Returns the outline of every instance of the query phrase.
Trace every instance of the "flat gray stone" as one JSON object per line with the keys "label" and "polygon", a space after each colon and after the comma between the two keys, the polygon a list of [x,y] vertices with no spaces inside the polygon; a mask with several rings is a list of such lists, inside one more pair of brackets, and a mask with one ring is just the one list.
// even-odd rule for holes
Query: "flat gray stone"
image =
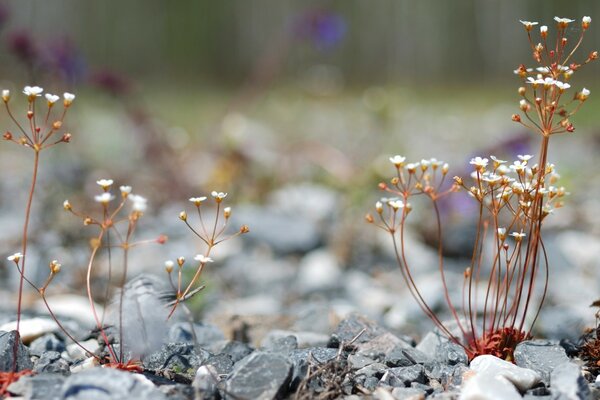
{"label": "flat gray stone", "polygon": [[191,343],[169,343],[164,345],[160,350],[143,359],[143,363],[145,367],[151,370],[170,370],[192,378],[198,368],[208,360],[211,356],[209,352],[199,348],[195,348]]}
{"label": "flat gray stone", "polygon": [[556,366],[551,373],[551,383],[550,387],[555,399],[560,400],[585,400],[591,398],[591,392],[588,383],[583,376],[582,373],[581,367],[571,362],[568,362],[563,364]]}
{"label": "flat gray stone", "polygon": [[9,391],[14,395],[23,397],[29,400],[57,400],[61,399],[61,389],[66,378],[64,376],[57,374],[40,374],[42,375],[26,376],[21,378],[9,386]]}
{"label": "flat gray stone", "polygon": [[540,373],[543,381],[547,384],[550,382],[550,376],[553,370],[559,365],[566,363],[570,361],[564,349],[556,342],[544,340],[531,340],[520,343],[516,348],[514,354],[515,360],[515,364],[520,367],[531,369]]}
{"label": "flat gray stone", "polygon": [[278,354],[263,352],[254,352],[236,364],[232,373],[226,382],[225,399],[241,399],[269,400],[278,398],[286,393],[291,376],[292,368],[291,362],[286,358]]}

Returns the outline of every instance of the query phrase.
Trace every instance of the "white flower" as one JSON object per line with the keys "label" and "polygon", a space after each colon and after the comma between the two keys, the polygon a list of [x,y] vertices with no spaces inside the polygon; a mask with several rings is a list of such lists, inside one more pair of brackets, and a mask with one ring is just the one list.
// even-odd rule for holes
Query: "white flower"
{"label": "white flower", "polygon": [[123,195],[127,195],[131,193],[132,189],[132,187],[130,186],[120,186],[120,188],[119,188],[122,194]]}
{"label": "white flower", "polygon": [[193,203],[198,207],[200,206],[202,202],[206,200],[207,198],[206,196],[202,196],[200,197],[193,197],[189,198],[189,201]]}
{"label": "white flower", "polygon": [[400,208],[404,208],[404,204],[403,201],[399,200],[389,200],[387,204],[394,210],[396,211],[400,209]]}
{"label": "white flower", "polygon": [[131,194],[127,197],[133,202],[133,210],[137,212],[142,212],[146,211],[147,207],[147,200],[146,198],[139,195]]}
{"label": "white flower", "polygon": [[30,97],[39,97],[43,91],[43,88],[36,86],[25,86],[23,90],[23,93]]}
{"label": "white flower", "polygon": [[504,240],[506,236],[506,228],[498,228],[497,230],[498,236],[500,240]]}
{"label": "white flower", "polygon": [[401,167],[404,163],[406,159],[407,158],[399,155],[395,155],[395,156],[389,158],[390,162],[396,166],[397,167]]}
{"label": "white flower", "polygon": [[589,16],[584,16],[582,19],[582,23],[585,24],[589,25],[592,21],[591,17]]}
{"label": "white flower", "polygon": [[556,84],[557,81],[552,78],[548,77],[546,77],[543,82],[544,86],[549,87],[555,84]]}
{"label": "white flower", "polygon": [[554,19],[556,22],[564,26],[565,26],[570,23],[575,21],[575,20],[567,18],[563,18],[555,16]]}
{"label": "white flower", "polygon": [[498,175],[491,173],[484,173],[482,176],[482,180],[491,184],[494,184],[500,181],[503,178],[499,175]]}
{"label": "white flower", "polygon": [[383,210],[383,205],[381,201],[377,201],[375,205],[375,210],[376,208],[377,213],[381,214]]}
{"label": "white flower", "polygon": [[564,83],[559,81],[555,81],[555,85],[561,90],[565,90],[571,87],[572,86],[568,83]]}
{"label": "white flower", "polygon": [[490,156],[490,157],[494,162],[497,165],[503,164],[507,162],[507,161],[499,159],[493,155]]}
{"label": "white flower", "polygon": [[537,67],[536,70],[541,73],[549,73],[550,71],[551,70],[547,67]]}
{"label": "white flower", "polygon": [[51,106],[53,104],[60,99],[60,97],[59,96],[47,93],[46,92],[45,97],[46,99]]}
{"label": "white flower", "polygon": [[211,195],[217,202],[221,202],[227,195],[227,193],[221,192],[213,191],[212,190]]}
{"label": "white flower", "polygon": [[66,210],[71,210],[72,207],[69,201],[70,200],[65,200],[63,203],[63,208]]}
{"label": "white flower", "polygon": [[409,173],[414,173],[419,165],[420,164],[414,163],[410,163],[406,165],[406,169],[407,169]]}
{"label": "white flower", "polygon": [[528,83],[534,85],[543,84],[545,83],[544,79],[540,78],[536,79],[532,77],[528,77],[526,81],[526,83]]}
{"label": "white flower", "polygon": [[516,172],[524,171],[527,163],[524,161],[514,161],[513,165],[510,165],[510,169],[511,169]]}
{"label": "white flower", "polygon": [[522,161],[526,162],[525,163],[533,158],[533,155],[518,155],[517,157]]}
{"label": "white flower", "polygon": [[22,253],[18,252],[13,254],[12,255],[7,257],[7,260],[10,261],[14,261],[18,263],[23,256]]}
{"label": "white flower", "polygon": [[194,260],[199,261],[199,262],[204,264],[213,262],[213,259],[209,257],[207,257],[201,254],[199,254],[194,257]]}
{"label": "white flower", "polygon": [[541,25],[543,26],[540,26],[540,33],[544,34],[547,33],[548,29],[549,28],[545,25]]}
{"label": "white flower", "polygon": [[477,169],[481,169],[485,168],[488,164],[488,159],[486,158],[482,158],[478,156],[474,158],[473,157],[470,161],[470,164],[475,166]]}
{"label": "white flower", "polygon": [[521,231],[522,232],[512,232],[510,235],[517,241],[519,242],[527,235]]}
{"label": "white flower", "polygon": [[95,196],[94,198],[96,202],[104,204],[107,204],[115,198],[113,195],[108,192],[105,192],[100,195]]}
{"label": "white flower", "polygon": [[[517,70],[513,70],[513,73],[517,75],[520,75],[523,71],[523,69],[515,69]],[[531,68],[526,68],[524,71],[527,73],[531,72],[534,70]]]}
{"label": "white flower", "polygon": [[8,102],[10,99],[10,90],[6,89],[2,90],[2,98],[4,102]]}
{"label": "white flower", "polygon": [[591,92],[589,92],[591,91],[585,88],[583,88],[581,92],[581,94],[585,96],[589,96]]}
{"label": "white flower", "polygon": [[95,182],[104,189],[108,188],[109,187],[113,184],[113,180],[111,179],[101,179]]}
{"label": "white flower", "polygon": [[71,104],[75,98],[76,96],[73,94],[66,92],[63,95],[65,107]]}
{"label": "white flower", "polygon": [[538,22],[533,22],[529,21],[519,20],[525,27],[526,30],[529,31],[531,30],[534,25],[538,25]]}

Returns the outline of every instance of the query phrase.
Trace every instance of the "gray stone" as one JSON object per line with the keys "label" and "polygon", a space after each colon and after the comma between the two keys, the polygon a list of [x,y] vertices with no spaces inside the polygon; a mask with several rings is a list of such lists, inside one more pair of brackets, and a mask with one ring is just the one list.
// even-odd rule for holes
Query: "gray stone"
{"label": "gray stone", "polygon": [[226,382],[225,399],[235,399],[242,398],[247,399],[266,400],[275,399],[281,396],[287,392],[292,370],[292,364],[284,357],[277,354],[265,352],[254,352],[236,364],[232,373]]}
{"label": "gray stone", "polygon": [[376,362],[376,361],[370,358],[363,355],[357,354],[350,354],[347,359],[349,364],[351,365],[352,369],[357,370],[363,368]]}
{"label": "gray stone", "polygon": [[290,386],[293,390],[306,376],[308,371],[309,359],[321,364],[329,361],[335,358],[338,352],[336,349],[328,348],[313,348],[309,349],[301,349],[293,351],[289,355],[289,359],[292,364],[292,376]]}
{"label": "gray stone", "polygon": [[481,374],[483,373],[495,376],[502,376],[506,378],[522,392],[530,389],[540,382],[541,378],[540,374],[535,371],[517,366],[507,361],[491,355],[481,355],[473,359],[470,364],[470,369]]}
{"label": "gray stone", "polygon": [[406,342],[389,332],[386,332],[365,342],[356,344],[357,353],[373,358],[381,359],[385,359],[390,353],[399,348],[412,348],[410,344]]}
{"label": "gray stone", "polygon": [[531,369],[540,373],[543,381],[547,384],[550,382],[550,373],[559,365],[570,361],[564,349],[558,343],[544,340],[532,340],[520,343],[516,348],[514,354],[516,365],[522,367]]}
{"label": "gray stone", "polygon": [[[167,396],[168,400],[194,400],[194,389],[192,386],[184,384],[166,384],[158,387],[159,391]],[[205,400],[209,400],[209,397],[199,397],[200,399]],[[216,400],[216,397],[213,398]]]}
{"label": "gray stone", "polygon": [[62,386],[66,378],[64,376],[56,374],[41,374],[43,375],[26,376],[11,384],[8,389],[14,395],[22,397],[29,400],[57,400],[61,399],[61,392]]}
{"label": "gray stone", "polygon": [[60,399],[63,400],[129,400],[134,399],[157,400],[165,400],[168,398],[153,385],[148,379],[141,375],[137,374],[133,374],[109,368],[93,368],[72,375],[66,379],[62,385]]}
{"label": "gray stone", "polygon": [[193,324],[194,329],[192,333],[192,325],[188,322],[177,322],[169,329],[168,338],[168,342],[186,343],[194,343],[195,339],[198,345],[202,347],[207,347],[215,342],[225,340],[225,335],[217,326],[206,323],[197,323]]}
{"label": "gray stone", "polygon": [[[33,367],[29,354],[28,348],[21,343],[17,331],[12,331],[8,332],[0,331],[0,371],[9,372],[14,370],[19,371],[29,369]],[[17,352],[15,361],[15,345]]]}
{"label": "gray stone", "polygon": [[410,386],[412,382],[416,382],[424,384],[427,380],[424,367],[421,365],[416,364],[416,365],[405,367],[390,368],[381,379],[380,383],[395,387],[406,387]]}
{"label": "gray stone", "polygon": [[453,342],[449,341],[447,337],[437,331],[428,332],[415,348],[427,356],[437,361],[452,365],[468,363],[468,358],[463,348],[459,345]]}
{"label": "gray stone", "polygon": [[240,207],[232,217],[232,225],[237,226],[242,224],[246,224],[252,227],[252,235],[244,235],[244,239],[250,242],[258,244],[262,244],[266,243],[272,250],[280,254],[297,253],[305,253],[317,247],[321,241],[322,236],[316,224],[309,220],[302,217],[295,213],[285,213],[270,209],[253,206]]}
{"label": "gray stone", "polygon": [[294,350],[298,349],[298,343],[296,337],[292,335],[288,335],[284,336],[279,336],[268,338],[263,341],[263,351],[267,351],[271,352],[278,353],[288,354]]}
{"label": "gray stone", "polygon": [[46,351],[55,351],[60,353],[66,350],[65,342],[57,338],[55,334],[51,333],[48,333],[34,340],[30,343],[29,350],[32,355],[40,356]]}
{"label": "gray stone", "polygon": [[266,348],[272,347],[272,343],[276,340],[289,336],[294,337],[297,343],[297,348],[306,348],[326,346],[329,340],[329,336],[324,334],[309,332],[302,332],[283,330],[271,330],[262,341],[262,346]]}
{"label": "gray stone", "polygon": [[220,354],[225,354],[229,355],[234,363],[236,363],[254,351],[252,347],[245,343],[237,341],[228,341],[223,343],[216,347],[213,347],[215,353]]}
{"label": "gray stone", "polygon": [[217,354],[219,355],[214,355],[209,358],[205,361],[204,365],[209,365],[213,367],[217,372],[219,374],[227,375],[232,371],[234,364],[230,356],[226,354]]}
{"label": "gray stone", "polygon": [[169,343],[164,345],[158,352],[153,353],[144,359],[143,363],[145,367],[151,370],[163,370],[167,369],[182,374],[191,378],[199,367],[209,359],[210,353],[202,349],[196,349],[192,344],[186,343]]}
{"label": "gray stone", "polygon": [[218,372],[212,365],[203,365],[196,372],[192,385],[196,393],[196,398],[201,399],[210,399],[218,396],[218,386],[220,379]]}
{"label": "gray stone", "polygon": [[502,376],[496,376],[483,373],[481,374],[476,374],[465,381],[460,395],[459,400],[521,400],[522,396],[513,385],[510,381]]}
{"label": "gray stone", "polygon": [[396,347],[391,352],[387,354],[384,360],[385,364],[391,367],[396,367],[409,366],[415,364],[424,364],[432,362],[432,359],[424,353],[420,351],[415,348],[409,347]]}
{"label": "gray stone", "polygon": [[37,373],[55,373],[65,375],[70,375],[70,369],[69,365],[66,360],[62,359],[61,354],[55,351],[47,351],[42,354],[35,364],[33,371]]}
{"label": "gray stone", "polygon": [[298,288],[304,293],[319,291],[329,290],[340,287],[342,272],[336,256],[331,251],[319,249],[305,255],[300,262],[297,279]]}
{"label": "gray stone", "polygon": [[556,366],[551,373],[551,383],[550,387],[555,399],[560,400],[585,400],[591,398],[591,392],[588,383],[584,378],[581,371],[581,367],[571,362],[567,362]]}
{"label": "gray stone", "polygon": [[375,377],[379,380],[385,373],[389,369],[384,364],[378,363],[374,363],[364,367],[360,369],[355,372],[355,376],[363,375],[367,377]]}
{"label": "gray stone", "polygon": [[376,323],[356,313],[352,313],[340,322],[335,330],[332,334],[329,342],[328,347],[339,347],[341,342],[348,342],[356,337],[363,330],[365,331],[355,340],[354,344],[365,343],[383,334],[388,332],[387,330]]}

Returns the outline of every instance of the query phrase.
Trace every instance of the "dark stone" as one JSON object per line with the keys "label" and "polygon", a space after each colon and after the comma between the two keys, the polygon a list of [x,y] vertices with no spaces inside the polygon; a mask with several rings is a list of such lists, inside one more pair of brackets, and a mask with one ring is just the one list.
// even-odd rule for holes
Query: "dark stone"
{"label": "dark stone", "polygon": [[41,374],[43,375],[26,376],[21,378],[16,382],[12,383],[9,387],[9,391],[14,395],[23,397],[29,400],[57,400],[61,399],[61,389],[66,378],[64,376],[57,374]]}
{"label": "dark stone", "polygon": [[520,343],[516,348],[514,354],[516,365],[522,367],[531,369],[540,373],[545,384],[550,383],[550,375],[556,367],[569,361],[564,348],[555,342],[543,340],[533,340]]}
{"label": "dark stone", "polygon": [[234,363],[229,355],[225,354],[214,355],[209,357],[202,365],[209,365],[213,366],[219,375],[226,375],[230,374],[233,368]]}
{"label": "dark stone", "polygon": [[238,341],[228,341],[217,353],[222,354],[220,353],[229,355],[234,363],[236,363],[250,354],[254,351],[254,348],[245,343]]}
{"label": "dark stone", "polygon": [[551,383],[550,387],[554,397],[559,400],[576,399],[585,400],[591,398],[591,392],[588,384],[581,372],[581,367],[571,362],[566,362],[555,367],[551,373]]}
{"label": "dark stone", "polygon": [[414,348],[410,347],[409,348],[397,347],[385,357],[384,361],[387,366],[392,367],[399,367],[408,366],[416,364],[424,364],[432,362],[431,358],[422,352]]}
{"label": "dark stone", "polygon": [[365,331],[355,340],[355,344],[367,342],[385,333],[388,333],[388,331],[376,323],[356,313],[352,313],[346,318],[340,322],[331,336],[328,347],[338,348],[341,342],[348,342],[355,338],[363,330]]}
{"label": "dark stone", "polygon": [[133,399],[156,400],[165,400],[168,398],[142,375],[134,374],[109,368],[93,368],[72,375],[65,380],[62,386],[60,400],[129,400]]}
{"label": "dark stone", "polygon": [[418,364],[413,366],[392,368],[387,371],[380,381],[382,384],[386,384],[393,387],[409,387],[413,381],[415,382],[423,384],[427,382],[424,366]]}
{"label": "dark stone", "polygon": [[[8,332],[0,331],[0,371],[9,372],[14,370],[18,371],[30,369],[34,366],[31,361],[28,348],[21,343],[17,331],[12,331]],[[15,358],[15,345],[16,347],[16,361]]]}
{"label": "dark stone", "polygon": [[289,354],[294,350],[298,349],[298,342],[296,337],[292,335],[282,337],[274,338],[266,343],[262,350],[277,353]]}
{"label": "dark stone", "polygon": [[200,347],[208,347],[215,342],[220,341],[225,339],[224,333],[216,326],[208,323],[197,323],[193,324],[194,329],[192,333],[192,325],[188,322],[178,322],[171,327],[168,334],[169,342],[186,343],[194,343],[195,339]]}
{"label": "dark stone", "polygon": [[48,333],[38,338],[31,342],[29,346],[29,350],[32,355],[40,356],[46,351],[53,351],[61,353],[66,349],[65,343],[54,334],[52,333]]}
{"label": "dark stone", "polygon": [[61,358],[61,354],[55,351],[45,351],[37,361],[34,366],[33,371],[37,373],[55,373],[65,375],[70,375],[70,370],[69,365],[67,361]]}
{"label": "dark stone", "polygon": [[290,385],[292,389],[295,389],[300,382],[306,377],[308,370],[309,356],[316,362],[322,364],[336,358],[338,352],[336,349],[326,348],[313,348],[311,349],[301,349],[295,350],[290,353],[288,358],[292,365],[292,376]]}
{"label": "dark stone", "polygon": [[169,343],[164,345],[159,351],[151,354],[143,360],[144,366],[151,370],[170,370],[179,374],[192,378],[196,370],[204,363],[208,360],[211,354],[205,350],[196,348],[191,343]]}
{"label": "dark stone", "polygon": [[384,364],[378,363],[374,363],[360,369],[355,372],[354,376],[360,376],[362,375],[366,377],[374,377],[378,379],[378,380],[382,378],[385,373],[388,369]]}
{"label": "dark stone", "polygon": [[285,357],[274,353],[262,352],[254,352],[236,364],[232,373],[226,382],[225,399],[253,399],[260,400],[275,399],[285,395],[288,390],[288,385],[291,377],[292,365]]}

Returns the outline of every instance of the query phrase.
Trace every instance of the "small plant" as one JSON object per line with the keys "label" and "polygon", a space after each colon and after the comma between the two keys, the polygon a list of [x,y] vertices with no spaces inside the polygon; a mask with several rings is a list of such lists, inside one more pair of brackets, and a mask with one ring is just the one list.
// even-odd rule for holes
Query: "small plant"
{"label": "small plant", "polygon": [[[17,295],[16,328],[17,334],[19,334],[22,311],[22,304],[24,285],[26,279],[26,266],[29,237],[29,225],[31,214],[31,209],[37,184],[41,153],[61,143],[68,143],[71,139],[71,134],[66,132],[61,133],[66,115],[76,96],[70,93],[64,93],[62,104],[63,107],[59,109],[56,105],[60,100],[59,96],[48,93],[44,95],[46,101],[45,108],[40,109],[38,98],[42,96],[43,88],[36,86],[27,86],[22,90],[27,99],[26,123],[22,124],[14,115],[9,104],[11,99],[11,94],[9,90],[2,90],[2,97],[7,113],[17,129],[16,134],[9,130],[2,135],[5,140],[33,151],[33,165],[31,182],[28,197],[25,205],[21,244],[21,251],[8,257],[8,260],[15,263],[19,274],[19,283]],[[0,373],[0,381],[4,382],[0,391],[0,395],[4,393],[9,384],[27,371],[17,373],[16,358],[18,347],[18,339],[15,343],[14,354],[15,364],[13,370],[7,373]]]}
{"label": "small plant", "polygon": [[[448,165],[435,159],[408,164],[403,156],[390,157],[397,174],[387,183],[380,183],[379,188],[394,197],[381,199],[376,205],[376,219],[368,213],[367,220],[390,234],[401,272],[410,292],[425,313],[451,341],[463,347],[470,359],[482,354],[490,354],[509,360],[513,360],[513,351],[517,344],[531,337],[531,329],[538,317],[546,295],[549,279],[549,262],[542,236],[542,225],[546,217],[563,205],[562,199],[567,193],[563,187],[555,186],[559,176],[554,165],[548,161],[548,150],[550,139],[554,135],[574,132],[574,127],[570,119],[580,108],[590,95],[590,91],[584,88],[568,98],[569,80],[581,67],[598,58],[598,52],[591,52],[582,63],[574,62],[573,57],[591,23],[591,17],[582,18],[580,34],[574,45],[570,46],[566,30],[575,20],[555,17],[557,27],[556,40],[552,44],[548,39],[548,26],[541,26],[539,31],[540,43],[533,40],[532,31],[537,22],[521,21],[527,33],[533,57],[538,66],[534,69],[521,65],[514,71],[524,83],[519,88],[521,114],[514,114],[511,119],[541,136],[541,143],[537,160],[531,155],[521,155],[511,164],[492,156],[488,158],[476,157],[470,160],[473,170],[469,181],[456,176],[451,186],[445,185],[449,169]],[[425,300],[416,284],[407,255],[405,231],[408,216],[412,209],[410,200],[414,197],[426,198],[431,202],[437,227],[439,267],[446,302],[460,332],[452,332],[438,317]],[[443,197],[462,188],[477,202],[478,214],[477,232],[470,265],[464,272],[462,303],[460,307],[455,305],[450,296],[444,272],[444,261],[442,251],[442,226],[438,201]],[[542,293],[538,300],[534,294],[536,286],[542,284]],[[487,254],[490,242],[492,251]]]}
{"label": "small plant", "polygon": [[188,200],[195,206],[200,226],[196,229],[188,222],[188,215],[186,211],[180,212],[179,217],[193,233],[196,236],[204,243],[206,247],[204,252],[196,255],[193,260],[197,262],[194,274],[190,281],[187,285],[183,285],[182,278],[185,261],[185,257],[178,257],[176,263],[178,267],[176,285],[172,277],[175,262],[170,260],[165,262],[165,269],[168,275],[171,286],[175,292],[175,297],[168,318],[172,316],[180,303],[190,298],[205,287],[197,285],[206,264],[214,262],[210,256],[215,246],[225,241],[242,234],[249,232],[249,227],[243,224],[238,231],[231,235],[225,236],[226,231],[232,211],[231,207],[223,207],[223,202],[228,193],[212,191],[211,196],[216,205],[216,209],[210,225],[206,225],[204,220],[203,213],[204,205],[207,200],[207,196],[193,197]]}

